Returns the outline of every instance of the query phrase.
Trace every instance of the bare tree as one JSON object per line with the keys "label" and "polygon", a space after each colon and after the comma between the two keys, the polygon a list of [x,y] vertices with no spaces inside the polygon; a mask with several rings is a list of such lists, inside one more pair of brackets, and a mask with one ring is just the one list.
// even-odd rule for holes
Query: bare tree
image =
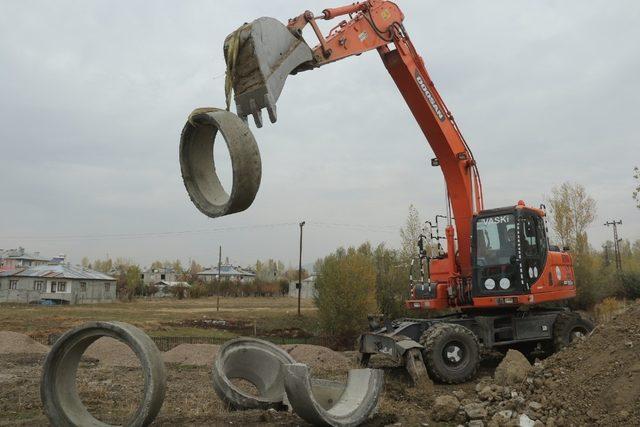
{"label": "bare tree", "polygon": [[596,203],[594,199],[588,195],[583,185],[566,182],[557,187],[553,187],[551,196],[547,198],[550,206],[552,227],[563,246],[569,246],[580,252],[587,249],[586,228],[596,219]]}
{"label": "bare tree", "polygon": [[422,231],[422,223],[417,209],[411,204],[409,207],[409,211],[405,226],[400,230],[401,244],[401,255],[403,259],[408,262],[410,260],[418,257],[417,241]]}

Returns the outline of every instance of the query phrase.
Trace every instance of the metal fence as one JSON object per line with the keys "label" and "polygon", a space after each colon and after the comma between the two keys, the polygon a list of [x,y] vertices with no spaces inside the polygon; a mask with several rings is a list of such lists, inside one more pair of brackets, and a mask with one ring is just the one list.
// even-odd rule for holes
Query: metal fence
{"label": "metal fence", "polygon": [[[227,338],[208,336],[150,336],[161,352],[167,351],[181,344],[221,344],[233,338]],[[291,344],[309,344],[330,347],[330,341],[325,337],[299,337],[259,336],[255,337],[261,339],[280,345]],[[48,345],[53,345],[57,339],[62,335],[59,334],[50,334],[49,336],[36,338],[40,343]]]}

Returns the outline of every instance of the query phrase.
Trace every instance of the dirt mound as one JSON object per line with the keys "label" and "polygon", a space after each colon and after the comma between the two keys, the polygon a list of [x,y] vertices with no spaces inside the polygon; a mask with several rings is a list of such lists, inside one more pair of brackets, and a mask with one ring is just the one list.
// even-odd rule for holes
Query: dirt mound
{"label": "dirt mound", "polygon": [[104,337],[99,339],[89,346],[85,352],[84,357],[98,359],[101,364],[109,366],[134,367],[139,367],[140,363],[134,352],[127,345],[120,341],[109,337]]}
{"label": "dirt mound", "polygon": [[218,352],[220,345],[204,344],[181,344],[163,354],[164,363],[172,363],[185,365],[202,366],[212,366]]}
{"label": "dirt mound", "polygon": [[349,368],[349,361],[347,357],[326,347],[306,344],[281,345],[281,347],[286,351],[299,363],[307,364],[312,370],[335,371],[347,371]]}
{"label": "dirt mound", "polygon": [[25,353],[34,354],[44,354],[48,353],[49,349],[48,347],[39,343],[26,335],[9,331],[0,331],[0,354],[21,354]]}
{"label": "dirt mound", "polygon": [[605,424],[640,425],[640,335],[640,303],[637,303],[624,312],[616,316],[609,322],[598,326],[589,337],[578,342],[545,360],[535,368],[533,378],[529,378],[528,392],[534,400],[543,401],[542,397],[547,396],[543,413],[568,415],[572,419],[584,424]]}
{"label": "dirt mound", "polygon": [[[558,353],[528,368],[524,356],[514,351],[500,366],[506,365],[518,360],[522,361],[520,369],[514,364],[513,373],[521,376],[513,381],[501,381],[498,369],[495,379],[488,377],[481,379],[475,387],[476,393],[463,400],[455,420],[461,423],[474,419],[481,420],[488,426],[495,427],[511,425],[544,425],[552,427],[582,425],[640,425],[640,315],[640,304],[635,304],[608,322],[598,326],[590,336],[581,338]],[[484,408],[472,414],[467,409]]]}

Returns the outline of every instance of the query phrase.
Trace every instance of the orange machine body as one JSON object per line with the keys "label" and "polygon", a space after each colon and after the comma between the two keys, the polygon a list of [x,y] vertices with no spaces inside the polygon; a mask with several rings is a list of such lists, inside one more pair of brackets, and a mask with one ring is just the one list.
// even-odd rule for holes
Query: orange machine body
{"label": "orange machine body", "polygon": [[[302,35],[302,29],[310,23],[320,43],[312,49],[314,60],[295,71],[304,71],[371,50],[376,49],[436,156],[431,163],[441,168],[445,179],[448,197],[446,209],[452,211],[444,231],[448,250],[436,258],[429,259],[429,280],[418,284],[428,297],[419,297],[415,283],[407,307],[415,309],[480,308],[494,308],[507,306],[530,305],[575,297],[575,283],[571,258],[568,253],[549,249],[546,233],[539,228],[544,216],[544,210],[525,206],[522,202],[499,215],[508,215],[513,222],[508,228],[518,233],[518,241],[528,239],[524,235],[527,221],[538,224],[538,228],[532,232],[539,241],[535,257],[526,257],[519,246],[514,256],[499,268],[485,265],[491,257],[492,246],[482,248],[489,254],[486,258],[479,255],[478,241],[473,242],[478,221],[492,221],[493,211],[484,211],[481,181],[473,154],[427,72],[424,62],[414,47],[403,25],[404,15],[394,2],[383,0],[369,0],[346,6],[324,10],[319,17],[308,11],[288,21],[288,28],[295,34]],[[333,19],[347,14],[350,19],[341,21],[324,38],[315,21],[319,19]],[[496,236],[494,231],[484,231],[481,240],[494,239],[493,245],[504,244],[504,236]],[[506,277],[500,277],[500,268],[510,274],[510,286],[502,289]]]}

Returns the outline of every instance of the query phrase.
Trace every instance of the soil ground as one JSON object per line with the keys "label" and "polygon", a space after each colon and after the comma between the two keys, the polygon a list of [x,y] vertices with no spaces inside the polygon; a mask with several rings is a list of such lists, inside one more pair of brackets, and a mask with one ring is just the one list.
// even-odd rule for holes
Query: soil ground
{"label": "soil ground", "polygon": [[[381,357],[372,358],[373,367],[385,367],[385,387],[377,413],[366,425],[373,426],[396,424],[407,425],[451,426],[468,423],[470,407],[485,414],[480,417],[487,426],[518,425],[499,422],[502,412],[513,412],[512,422],[526,414],[539,426],[640,425],[640,370],[638,363],[640,343],[640,303],[636,303],[597,327],[591,336],[573,343],[568,348],[536,365],[510,388],[499,386],[492,377],[501,359],[496,354],[485,357],[475,380],[461,385],[435,385],[429,390],[412,387],[403,368],[393,368]],[[211,300],[181,302],[167,301],[145,303],[117,304],[112,307],[100,306],[88,307],[9,307],[9,315],[3,306],[0,312],[0,330],[12,330],[17,333],[0,332],[0,425],[48,425],[39,399],[39,381],[46,348],[22,334],[38,337],[37,324],[46,330],[67,327],[95,318],[129,321],[154,333],[165,323],[194,319],[194,314],[218,318],[260,320],[262,328],[284,329],[292,327],[308,330],[315,324],[315,311],[307,304],[302,320],[295,315],[295,302],[285,298],[268,301],[242,298],[237,301],[224,301],[229,311],[216,312]],[[183,344],[164,353],[168,373],[167,394],[161,411],[153,425],[306,425],[293,413],[266,411],[228,411],[212,390],[210,368],[217,346]],[[141,371],[134,358],[115,341],[99,340],[85,354],[77,378],[80,395],[90,412],[105,422],[121,423],[135,406],[141,393]],[[335,352],[323,347],[307,345],[282,346],[301,362],[308,363],[315,378],[344,379],[349,368],[356,367],[356,352]],[[459,397],[459,406],[445,422],[434,421],[436,396]]]}
{"label": "soil ground", "polygon": [[[250,411],[229,411],[212,390],[210,367],[167,363],[167,393],[161,412],[153,425],[258,425],[285,426],[308,425],[293,413],[254,410]],[[142,392],[142,378],[139,366],[112,366],[87,357],[81,364],[78,375],[78,387],[81,398],[91,413],[102,421],[113,423],[122,422],[135,406]],[[0,425],[47,426],[48,421],[42,410],[39,395],[39,384],[44,354],[0,354]],[[409,384],[404,369],[394,368],[386,372],[385,389],[377,415],[366,425],[379,426],[400,422],[404,425],[441,425],[430,420],[429,409],[433,395],[425,396]],[[311,367],[314,377],[330,379],[345,379],[348,367],[355,367],[355,353],[345,354],[343,367],[326,370]],[[435,394],[445,394],[461,389],[471,393],[476,383],[469,383],[458,386],[435,385]],[[487,362],[482,369],[484,374],[490,374],[495,366],[494,362]]]}
{"label": "soil ground", "polygon": [[219,311],[215,309],[217,304],[216,298],[207,298],[178,300],[173,298],[139,299],[132,302],[89,305],[48,306],[16,304],[0,304],[0,330],[20,332],[42,341],[50,334],[61,334],[70,328],[91,320],[116,320],[130,323],[139,327],[152,336],[200,336],[228,338],[247,334],[248,330],[266,335],[287,330],[299,335],[301,329],[314,336],[317,332],[317,321],[316,310],[311,300],[302,300],[301,311],[303,316],[297,316],[297,302],[296,298],[280,297],[244,297],[240,298],[220,298]]}

